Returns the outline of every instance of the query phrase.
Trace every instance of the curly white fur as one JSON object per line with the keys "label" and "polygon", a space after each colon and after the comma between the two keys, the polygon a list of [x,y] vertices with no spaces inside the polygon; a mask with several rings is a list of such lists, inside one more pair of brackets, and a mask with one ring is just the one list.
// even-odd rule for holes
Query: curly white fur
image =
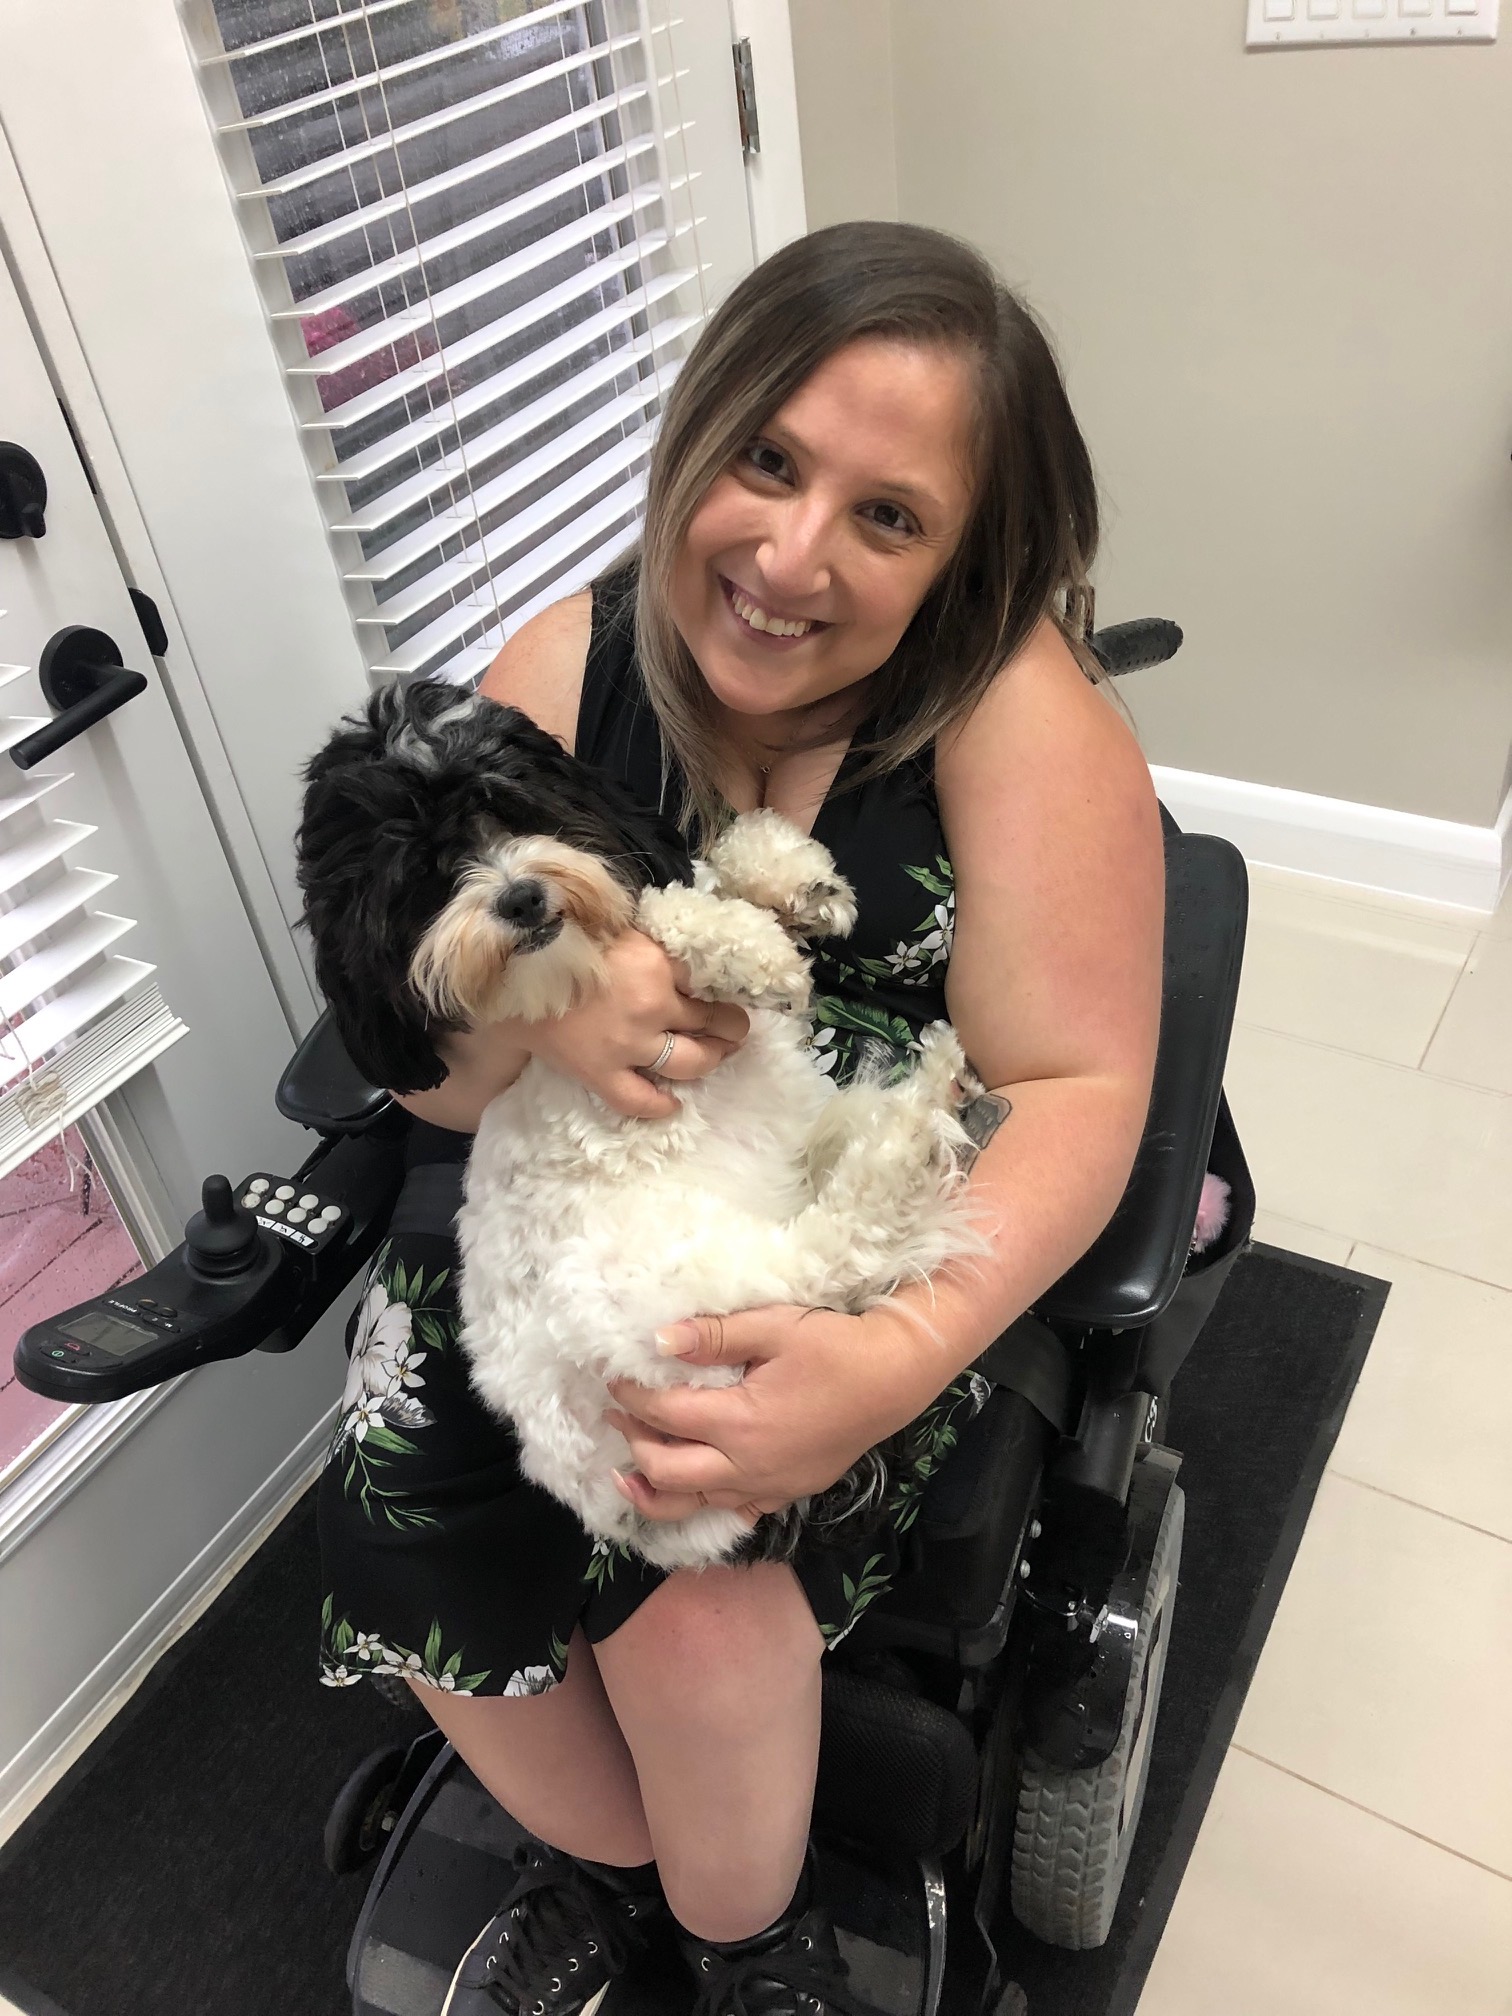
{"label": "curly white fur", "polygon": [[769,812],[736,820],[700,866],[700,887],[647,890],[638,922],[691,970],[695,994],[751,1008],[749,1040],[709,1077],[679,1088],[680,1112],[665,1121],[628,1120],[537,1060],[484,1113],[471,1158],[460,1225],[462,1334],[479,1395],[517,1426],[525,1473],[576,1511],[589,1531],[671,1569],[729,1559],[751,1530],[740,1514],[711,1508],[675,1524],[647,1522],[619,1494],[609,1473],[631,1462],[627,1443],[604,1419],[607,1378],[625,1375],[652,1386],[734,1383],[737,1370],[689,1367],[656,1354],[653,1331],[695,1313],[723,1314],[777,1302],[859,1311],[980,1244],[967,1223],[959,1154],[967,1142],[956,1115],[969,1075],[955,1035],[942,1023],[924,1032],[917,1068],[897,1086],[859,1083],[839,1091],[813,1064],[796,1010],[808,1004],[808,963],[786,931],[849,931],[855,903],[825,849]]}

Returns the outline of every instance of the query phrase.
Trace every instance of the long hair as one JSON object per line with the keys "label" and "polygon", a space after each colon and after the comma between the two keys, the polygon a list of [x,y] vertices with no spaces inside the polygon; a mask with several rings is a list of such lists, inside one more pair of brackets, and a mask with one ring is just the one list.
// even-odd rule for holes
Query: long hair
{"label": "long hair", "polygon": [[1090,677],[1097,670],[1082,646],[1090,608],[1088,574],[1099,532],[1092,466],[1047,337],[1032,314],[974,249],[939,231],[909,224],[850,222],[820,230],[785,246],[744,279],[709,320],[669,394],[651,464],[634,614],[637,656],[667,747],[686,779],[683,825],[717,825],[725,810],[718,786],[719,754],[707,687],[670,614],[670,583],[685,533],[707,490],[822,362],[858,338],[881,336],[964,356],[974,368],[974,492],[964,535],[889,658],[871,677],[869,717],[875,725],[852,783],[898,766],[964,718],[1046,614],[1058,623]]}

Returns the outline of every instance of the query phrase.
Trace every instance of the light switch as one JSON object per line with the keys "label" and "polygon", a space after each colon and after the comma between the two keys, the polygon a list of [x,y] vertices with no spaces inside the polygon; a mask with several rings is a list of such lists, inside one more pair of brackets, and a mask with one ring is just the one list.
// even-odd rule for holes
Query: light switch
{"label": "light switch", "polygon": [[1274,55],[1309,47],[1396,44],[1421,48],[1437,44],[1493,44],[1498,38],[1501,0],[1246,0],[1246,47]]}

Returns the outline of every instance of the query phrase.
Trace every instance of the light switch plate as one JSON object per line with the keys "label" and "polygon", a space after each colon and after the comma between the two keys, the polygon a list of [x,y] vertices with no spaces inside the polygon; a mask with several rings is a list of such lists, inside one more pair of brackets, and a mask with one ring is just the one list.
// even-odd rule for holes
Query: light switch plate
{"label": "light switch plate", "polygon": [[1344,44],[1490,42],[1497,40],[1500,0],[1247,0],[1246,47],[1260,49]]}

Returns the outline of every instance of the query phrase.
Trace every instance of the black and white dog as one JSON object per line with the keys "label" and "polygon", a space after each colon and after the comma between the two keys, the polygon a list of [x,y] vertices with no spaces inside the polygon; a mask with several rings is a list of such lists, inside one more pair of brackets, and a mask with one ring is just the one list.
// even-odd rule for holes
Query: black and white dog
{"label": "black and white dog", "polygon": [[375,1082],[406,1092],[440,1083],[439,1031],[562,1014],[602,985],[604,949],[633,925],[686,965],[699,999],[738,1002],[752,1014],[748,1041],[706,1079],[678,1087],[679,1113],[667,1120],[626,1119],[537,1059],[485,1112],[472,1150],[460,1223],[462,1335],[476,1391],[518,1430],[525,1472],[575,1510],[592,1533],[668,1568],[702,1565],[742,1553],[789,1554],[806,1520],[827,1529],[879,1511],[888,1486],[885,1455],[874,1451],[822,1497],[751,1527],[739,1513],[709,1507],[678,1523],[646,1522],[617,1491],[610,1472],[630,1462],[626,1442],[604,1419],[607,1378],[728,1384],[738,1371],[684,1366],[657,1354],[652,1333],[682,1318],[784,1302],[859,1312],[980,1244],[965,1216],[963,1103],[979,1091],[946,1024],[925,1030],[915,1070],[900,1083],[835,1086],[814,1064],[807,1043],[808,965],[800,939],[853,927],[854,901],[826,849],[769,811],[734,818],[695,865],[674,828],[576,760],[519,712],[425,681],[379,692],[311,761],[297,855],[319,976],[353,1060]]}

